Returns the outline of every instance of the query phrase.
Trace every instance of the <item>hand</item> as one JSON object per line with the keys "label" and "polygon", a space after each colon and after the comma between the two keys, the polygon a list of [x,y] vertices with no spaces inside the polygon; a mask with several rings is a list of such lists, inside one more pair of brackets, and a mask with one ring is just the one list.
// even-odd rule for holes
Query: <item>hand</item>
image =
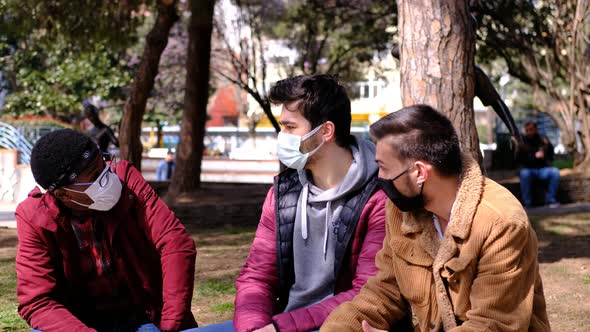
{"label": "hand", "polygon": [[544,157],[544,152],[541,150],[540,150],[535,153],[535,157],[538,159],[543,159]]}
{"label": "hand", "polygon": [[263,327],[259,329],[252,331],[255,332],[276,332],[276,330],[272,323],[268,325]]}
{"label": "hand", "polygon": [[388,332],[385,330],[381,330],[373,327],[365,320],[363,320],[362,324],[363,332]]}

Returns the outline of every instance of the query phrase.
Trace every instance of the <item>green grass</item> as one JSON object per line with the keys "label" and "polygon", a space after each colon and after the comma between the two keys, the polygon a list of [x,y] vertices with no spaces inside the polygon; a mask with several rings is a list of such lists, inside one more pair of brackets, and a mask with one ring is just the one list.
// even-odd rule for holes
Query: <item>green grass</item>
{"label": "green grass", "polygon": [[571,214],[554,216],[531,216],[530,220],[537,232],[542,231],[554,235],[562,237],[583,236],[590,236],[590,223],[586,222],[590,219],[590,213],[575,213]]}
{"label": "green grass", "polygon": [[15,303],[5,304],[0,303],[0,331],[26,331],[31,330],[22,318],[18,315],[17,310],[17,306]]}
{"label": "green grass", "polygon": [[565,276],[571,274],[567,267],[561,266],[553,266],[551,267],[550,268],[551,272]]}
{"label": "green grass", "polygon": [[233,278],[226,277],[221,279],[209,279],[202,282],[197,282],[197,295],[204,297],[215,297],[223,295],[233,295],[236,291],[234,285]]}
{"label": "green grass", "polygon": [[572,158],[568,158],[566,159],[559,159],[552,162],[552,166],[557,168],[560,169],[569,169],[573,168],[574,164],[574,160]]}
{"label": "green grass", "polygon": [[554,235],[561,236],[565,236],[569,234],[571,229],[568,225],[554,225],[554,226],[547,230],[549,232]]}
{"label": "green grass", "polygon": [[225,235],[243,235],[247,233],[253,233],[257,230],[255,226],[225,226],[221,228],[216,228],[204,229],[196,227],[192,225],[187,225],[187,231],[192,234],[198,237],[203,237]]}
{"label": "green grass", "polygon": [[30,329],[26,323],[18,314],[17,310],[16,287],[16,276],[14,260],[4,260],[0,261],[0,331],[26,331]]}
{"label": "green grass", "polygon": [[251,244],[253,240],[254,236],[254,232],[248,232],[248,233],[232,235],[227,237],[208,240],[209,239],[198,239],[196,243],[199,248],[203,248],[215,246],[239,246]]}
{"label": "green grass", "polygon": [[223,314],[224,313],[233,313],[234,309],[234,303],[232,302],[223,302],[225,303],[220,303],[212,305],[210,308],[212,312]]}
{"label": "green grass", "polygon": [[251,227],[245,227],[240,226],[236,227],[229,227],[223,230],[223,234],[230,235],[234,235],[238,234],[242,235],[245,233],[253,233],[255,230],[255,228]]}
{"label": "green grass", "polygon": [[205,248],[215,246],[239,246],[251,244],[254,238],[256,228],[251,226],[247,227],[237,226],[239,227],[227,227],[219,229],[192,229],[188,231],[195,236],[196,243],[198,248]]}
{"label": "green grass", "polygon": [[590,275],[588,275],[583,278],[583,283],[587,285],[590,285]]}

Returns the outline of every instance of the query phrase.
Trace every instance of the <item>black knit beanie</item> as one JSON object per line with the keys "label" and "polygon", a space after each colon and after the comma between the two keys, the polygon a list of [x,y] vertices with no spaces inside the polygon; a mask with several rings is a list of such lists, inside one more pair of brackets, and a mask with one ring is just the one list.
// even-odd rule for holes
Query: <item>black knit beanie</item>
{"label": "black knit beanie", "polygon": [[49,133],[40,138],[35,144],[32,150],[31,159],[31,169],[36,182],[45,189],[52,190],[68,184],[74,181],[77,176],[97,155],[98,149],[89,137],[77,131],[70,129],[61,129]]}

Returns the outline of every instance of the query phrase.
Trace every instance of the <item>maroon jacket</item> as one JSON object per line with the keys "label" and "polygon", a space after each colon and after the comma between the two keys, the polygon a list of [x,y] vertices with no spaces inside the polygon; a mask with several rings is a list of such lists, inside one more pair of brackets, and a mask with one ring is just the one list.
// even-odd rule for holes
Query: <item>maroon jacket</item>
{"label": "maroon jacket", "polygon": [[318,329],[333,309],[340,304],[355,297],[370,276],[376,275],[375,256],[382,246],[385,233],[385,203],[387,199],[382,190],[375,191],[364,206],[348,247],[342,265],[337,276],[334,296],[308,307],[282,313],[280,307],[277,314],[277,295],[281,294],[277,260],[277,245],[276,224],[275,194],[272,188],[268,193],[264,204],[261,218],[249,256],[236,281],[237,292],[235,302],[234,327],[237,332],[253,331],[274,322],[281,332],[293,331],[300,332]]}
{"label": "maroon jacket", "polygon": [[[124,277],[133,305],[130,310],[154,323],[164,330],[176,330],[196,327],[196,322],[190,310],[193,288],[196,252],[193,240],[175,215],[156,194],[136,169],[123,160],[117,166],[115,171],[124,186],[120,200],[114,208],[105,212],[96,211],[94,218],[97,223],[103,223],[114,255],[112,264]],[[36,187],[17,208],[16,215],[19,245],[16,260],[18,308],[19,313],[31,327],[45,331],[92,331],[84,322],[88,319],[100,319],[96,313],[90,311],[79,273],[78,261],[79,249],[68,215],[61,211],[56,198],[50,193],[43,193]]]}

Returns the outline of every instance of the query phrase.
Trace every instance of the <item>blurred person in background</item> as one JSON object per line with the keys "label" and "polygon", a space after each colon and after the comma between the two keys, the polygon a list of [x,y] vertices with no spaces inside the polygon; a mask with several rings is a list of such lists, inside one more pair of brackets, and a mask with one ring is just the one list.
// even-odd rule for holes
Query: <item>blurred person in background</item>
{"label": "blurred person in background", "polygon": [[166,158],[160,162],[156,170],[157,181],[169,181],[174,173],[175,165],[175,161],[174,154],[170,149],[167,153]]}
{"label": "blurred person in background", "polygon": [[523,204],[527,208],[533,206],[533,183],[540,180],[547,183],[547,190],[545,199],[545,203],[550,207],[555,207],[559,206],[557,195],[560,179],[560,174],[558,168],[550,166],[554,156],[554,148],[548,138],[539,134],[536,123],[532,122],[528,122],[524,125],[525,133],[521,143],[518,147],[517,154],[517,160],[521,166],[520,173],[520,185]]}

